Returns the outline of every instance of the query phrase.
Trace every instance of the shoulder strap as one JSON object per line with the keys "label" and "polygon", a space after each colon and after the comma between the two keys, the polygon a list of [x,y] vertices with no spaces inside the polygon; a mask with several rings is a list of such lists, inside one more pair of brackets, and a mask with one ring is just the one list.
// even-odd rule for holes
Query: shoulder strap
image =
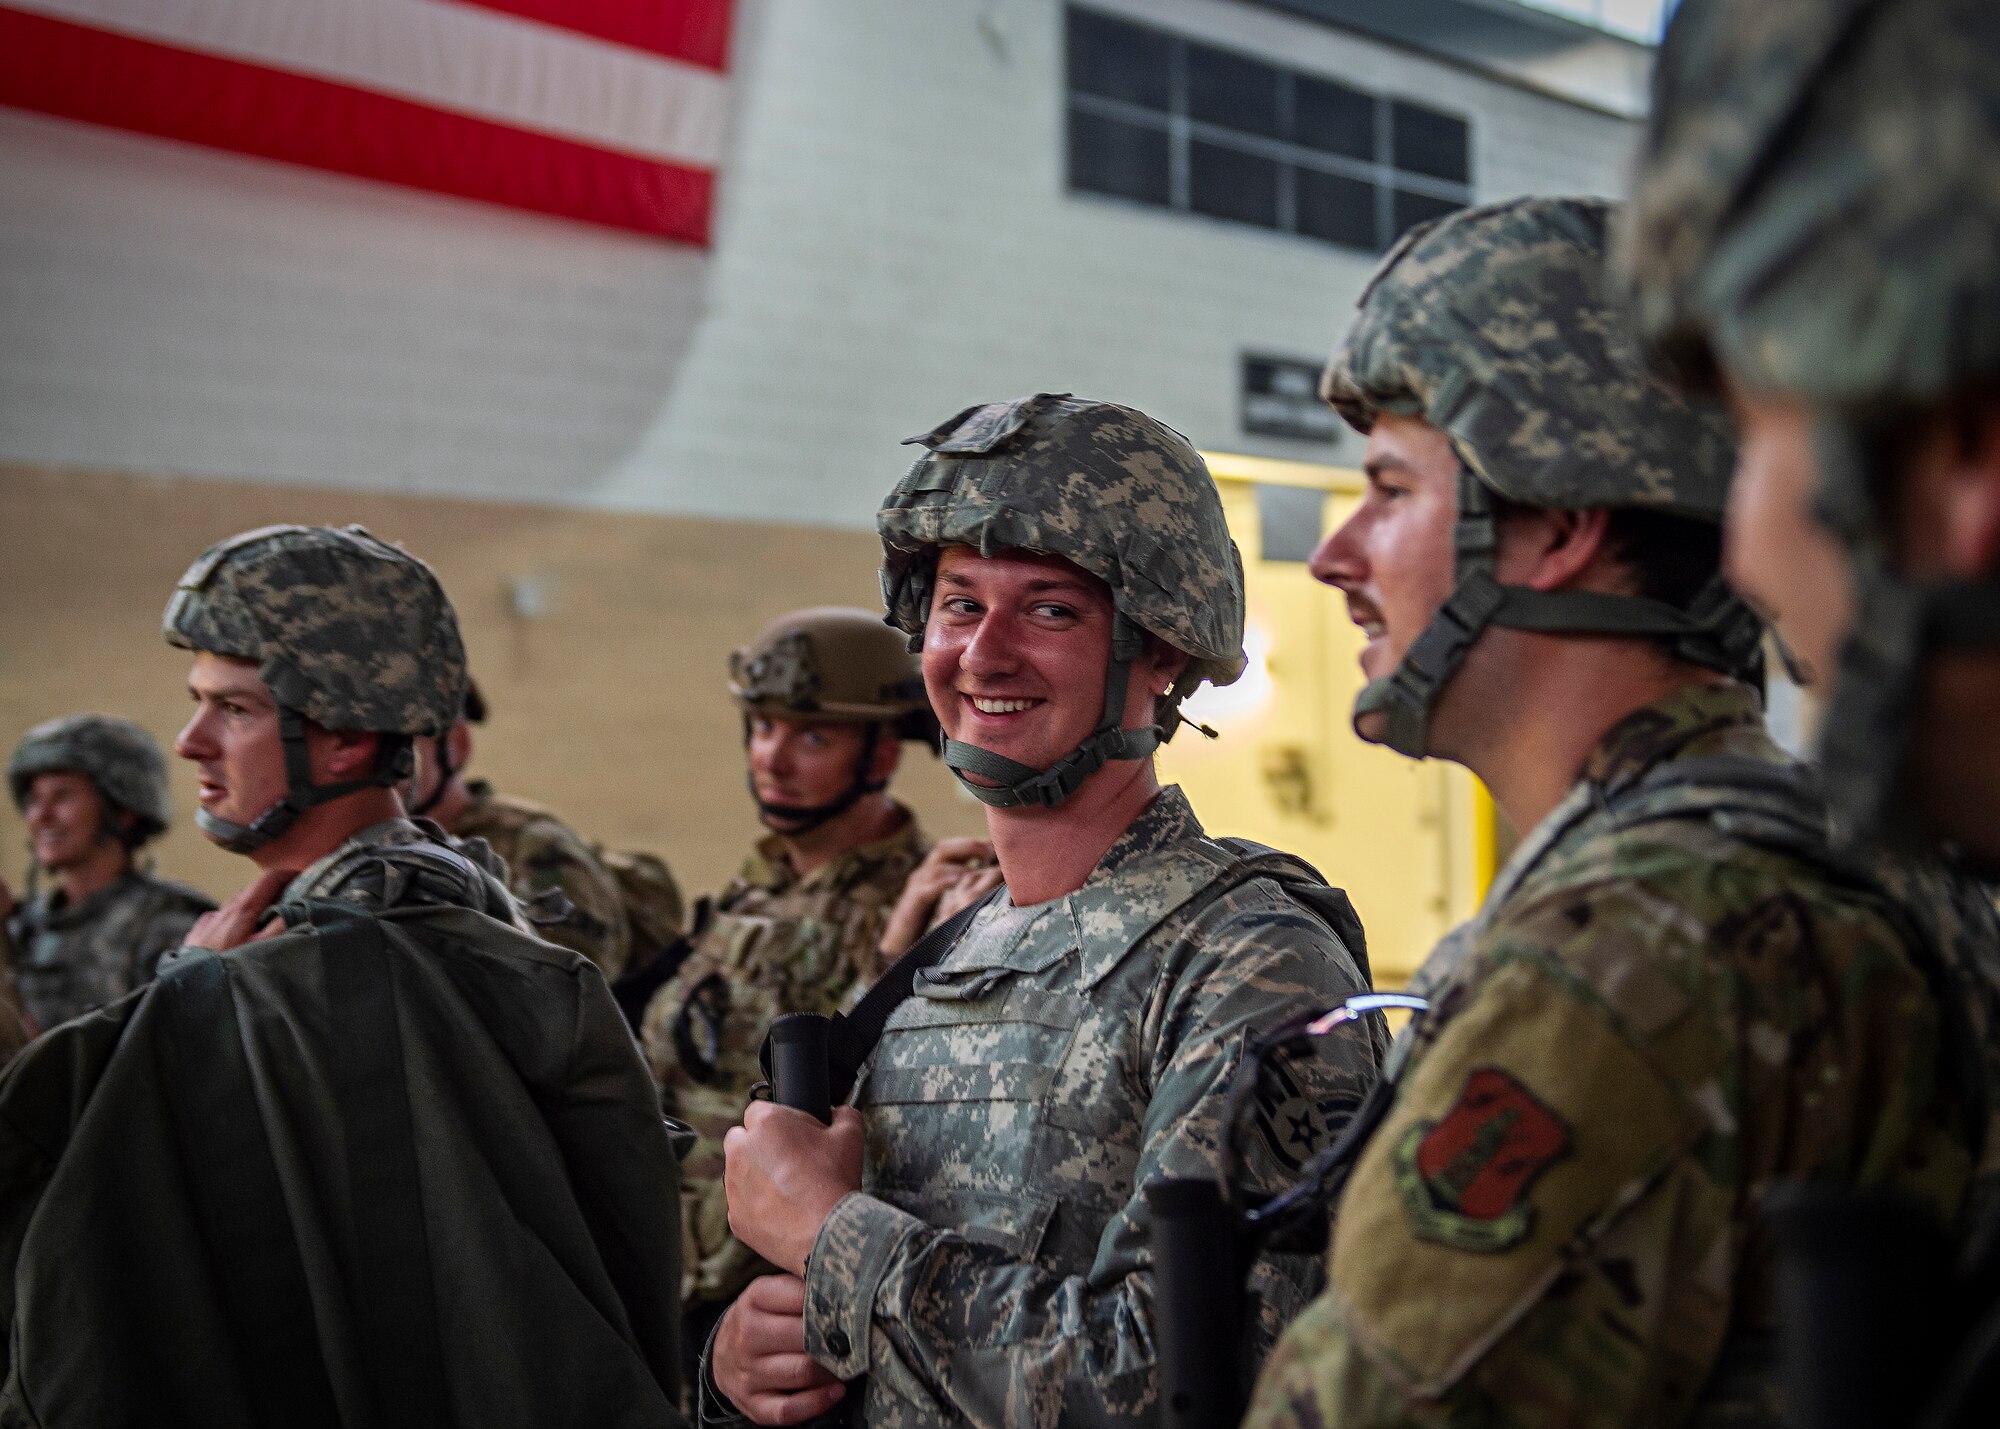
{"label": "shoulder strap", "polygon": [[[837,1106],[847,1102],[859,1072],[879,1041],[891,1012],[911,995],[917,973],[935,965],[954,946],[978,913],[998,896],[999,890],[963,909],[919,938],[870,988],[850,1014],[833,1013],[828,1041],[830,1101]],[[773,1064],[768,1032],[759,1053],[765,1078],[768,1082]]]}
{"label": "shoulder strap", "polygon": [[1352,958],[1365,987],[1374,987],[1364,927],[1345,889],[1327,883],[1317,870],[1299,858],[1249,840],[1234,837],[1210,840],[1227,850],[1238,862],[1216,889],[1225,892],[1257,877],[1270,877],[1330,927]]}

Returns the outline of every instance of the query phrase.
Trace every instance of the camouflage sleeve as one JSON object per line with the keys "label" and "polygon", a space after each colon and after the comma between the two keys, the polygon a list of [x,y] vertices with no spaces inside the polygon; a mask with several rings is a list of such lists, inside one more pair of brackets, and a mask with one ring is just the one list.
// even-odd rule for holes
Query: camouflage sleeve
{"label": "camouflage sleeve", "polygon": [[[1157,1409],[1148,1212],[1139,1188],[1155,1176],[1215,1176],[1227,1092],[1247,1038],[1301,1008],[1325,1005],[1361,986],[1352,963],[1323,924],[1290,906],[1248,908],[1232,897],[1213,906],[1187,935],[1157,952],[1161,968],[1149,1002],[1133,1009],[1138,1057],[1130,1075],[1151,1087],[1143,1109],[1139,1156],[1127,1199],[1104,1228],[1089,1273],[1065,1276],[947,1226],[933,1226],[867,1193],[846,1196],[825,1223],[808,1262],[806,1318],[807,1352],[842,1378],[875,1375],[904,1398],[935,1407],[925,1416],[990,1426],[1151,1424]],[[1375,1051],[1365,1032],[1339,1039],[1326,1056],[1294,1067],[1310,1101],[1337,1121],[1358,1105],[1375,1073]],[[1260,1259],[1250,1281],[1262,1309],[1259,1342],[1267,1348],[1281,1323],[1299,1310],[1319,1282],[1319,1266],[1311,1256]],[[1269,1186],[1269,1162],[1252,1146],[1253,1179]]]}
{"label": "camouflage sleeve", "polygon": [[629,937],[623,903],[615,878],[577,837],[559,826],[537,820],[521,830],[510,871],[512,891],[525,902],[551,889],[559,889],[574,908],[568,920],[535,926],[538,936],[588,957],[610,981],[626,970]]}
{"label": "camouflage sleeve", "polygon": [[[1909,1112],[1934,1040],[1916,978],[1885,925],[1856,910],[1819,906],[1797,878],[1719,913],[1716,882],[1741,870],[1709,867],[1695,884],[1664,892],[1630,883],[1546,901],[1491,928],[1423,1036],[1393,1107],[1364,1153],[1340,1203],[1327,1293],[1287,1331],[1258,1388],[1246,1429],[1396,1426],[1463,1429],[1590,1429],[1684,1421],[1700,1395],[1768,1394],[1769,1376],[1710,1386],[1731,1323],[1769,1287],[1746,1289],[1745,1245],[1762,1186],[1772,1175],[1821,1167],[1861,1175],[1940,1157],[1913,1135]],[[1822,960],[1822,977],[1800,973],[1806,960]],[[1742,1422],[1773,1422],[1765,1405]]]}

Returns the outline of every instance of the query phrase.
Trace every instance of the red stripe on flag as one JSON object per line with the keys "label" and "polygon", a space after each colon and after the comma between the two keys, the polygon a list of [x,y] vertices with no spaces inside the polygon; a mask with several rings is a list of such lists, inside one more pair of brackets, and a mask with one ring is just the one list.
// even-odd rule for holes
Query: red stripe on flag
{"label": "red stripe on flag", "polygon": [[448,112],[332,82],[235,61],[0,8],[0,104],[207,146],[704,245],[708,242],[713,173],[640,158]]}
{"label": "red stripe on flag", "polygon": [[458,3],[504,12],[718,70],[725,70],[731,18],[731,0],[453,0]]}

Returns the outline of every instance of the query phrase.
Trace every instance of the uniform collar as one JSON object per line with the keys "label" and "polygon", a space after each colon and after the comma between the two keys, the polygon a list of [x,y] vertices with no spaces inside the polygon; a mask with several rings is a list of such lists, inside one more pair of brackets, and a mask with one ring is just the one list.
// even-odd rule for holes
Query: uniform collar
{"label": "uniform collar", "polygon": [[901,856],[921,853],[925,840],[920,826],[912,811],[899,801],[893,801],[903,820],[896,830],[881,838],[849,849],[802,878],[795,871],[783,841],[773,833],[759,840],[739,871],[736,882],[775,893],[797,887],[805,891],[849,888],[867,880],[882,865]]}
{"label": "uniform collar", "polygon": [[71,904],[65,899],[59,887],[49,886],[41,896],[42,906],[39,922],[49,929],[74,928],[94,919],[109,905],[123,898],[140,879],[138,870],[128,867],[110,882],[96,890],[77,903]]}
{"label": "uniform collar", "polygon": [[1608,730],[1585,761],[1579,780],[1609,792],[1643,778],[1652,769],[1672,758],[1732,754],[1775,759],[1783,757],[1766,732],[1761,700],[1751,687],[1737,681],[1690,683],[1624,717]]}
{"label": "uniform collar", "polygon": [[1079,983],[1086,991],[1104,978],[1145,936],[1227,868],[1230,856],[1206,840],[1199,820],[1178,786],[1167,786],[1107,850],[1081,889],[1007,916],[1006,907],[986,924],[991,931],[962,943],[930,977],[933,982],[961,980],[999,969],[1038,974],[1074,952],[1079,956]]}

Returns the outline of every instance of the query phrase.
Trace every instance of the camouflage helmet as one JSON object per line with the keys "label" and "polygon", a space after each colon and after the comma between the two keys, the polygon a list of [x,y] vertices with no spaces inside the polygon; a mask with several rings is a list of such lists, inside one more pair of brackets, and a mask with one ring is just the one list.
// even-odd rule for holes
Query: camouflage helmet
{"label": "camouflage helmet", "polygon": [[790,612],[767,625],[752,643],[731,653],[729,689],[743,711],[747,741],[753,716],[865,725],[848,788],[834,799],[815,806],[780,804],[760,797],[753,772],[748,781],[752,798],[768,826],[793,837],[821,826],[887,784],[873,774],[876,752],[885,729],[897,738],[936,744],[938,728],[925,692],[920,670],[906,640],[877,616],[855,608],[817,607]]}
{"label": "camouflage helmet", "polygon": [[[183,574],[163,616],[163,635],[174,646],[255,663],[278,709],[287,762],[289,793],[249,825],[235,824],[199,809],[196,821],[212,839],[237,852],[261,847],[283,833],[307,808],[367,787],[398,785],[411,771],[410,738],[447,732],[461,711],[467,677],[465,654],[453,608],[428,565],[362,529],[280,525],[245,532],[208,548]],[[330,730],[369,731],[392,737],[370,776],[329,785],[313,785],[306,756],[305,723],[309,719]]]}
{"label": "camouflage helmet", "polygon": [[362,529],[281,525],[250,531],[211,546],[184,573],[163,617],[163,634],[171,645],[254,662],[277,703],[300,711],[325,728],[428,736],[448,730],[460,712],[467,675],[465,654],[452,606],[428,565]]}
{"label": "camouflage helmet", "polygon": [[1991,0],[1831,0],[1824,4],[1687,1],[1660,49],[1625,254],[1642,339],[1659,367],[1693,387],[1728,381],[1745,392],[1803,397],[1812,416],[1820,514],[1848,546],[1858,605],[1821,726],[1819,758],[1842,832],[1909,840],[1917,831],[1902,787],[1919,670],[1932,651],[2000,640],[2000,582],[1911,583],[1896,574],[1878,501],[1898,479],[1892,445],[1879,440],[1885,417],[1924,411],[2000,374],[2000,23]]}
{"label": "camouflage helmet", "polygon": [[1606,281],[1607,226],[1616,205],[1585,198],[1534,198],[1466,209],[1411,230],[1380,266],[1357,303],[1358,313],[1322,377],[1321,396],[1366,435],[1379,411],[1417,418],[1445,432],[1461,459],[1487,487],[1516,503],[1557,508],[1644,507],[1720,522],[1734,453],[1727,414],[1715,405],[1691,403],[1648,371]]}
{"label": "camouflage helmet", "polygon": [[1649,372],[1607,285],[1607,228],[1616,206],[1600,199],[1523,199],[1464,210],[1412,229],[1384,260],[1358,300],[1358,314],[1322,376],[1321,395],[1364,434],[1384,412],[1418,419],[1444,432],[1459,460],[1456,590],[1392,674],[1369,683],[1355,704],[1357,732],[1369,714],[1386,716],[1366,734],[1414,758],[1427,754],[1430,709],[1487,626],[1671,640],[1679,658],[1730,672],[1746,671],[1757,657],[1758,623],[1716,574],[1686,610],[1644,596],[1500,586],[1494,578],[1496,495],[1522,505],[1563,508],[1643,508],[1715,523],[1721,519],[1734,455],[1728,422],[1720,408],[1687,400]]}
{"label": "camouflage helmet", "polygon": [[[1008,548],[1058,556],[1107,584],[1117,617],[1101,724],[1079,749],[1049,770],[1035,770],[958,741],[946,741],[945,759],[975,796],[1000,808],[1029,802],[1053,808],[1108,759],[1143,759],[1176,729],[1179,703],[1204,680],[1226,686],[1244,671],[1245,599],[1241,559],[1226,525],[1218,493],[1200,455],[1181,434],[1131,407],[1041,392],[1012,402],[972,406],[906,443],[926,448],[877,513],[884,554],[882,585],[890,622],[918,640],[928,618],[938,554],[943,546],[966,545],[987,556]],[[1119,729],[1131,665],[1142,649],[1148,632],[1190,659],[1158,711],[1156,725],[1139,731]],[[966,782],[967,771],[998,786]]]}
{"label": "camouflage helmet", "polygon": [[827,606],[794,611],[769,623],[750,645],[733,650],[729,660],[729,692],[747,713],[846,723],[880,722],[895,725],[899,738],[925,740],[935,732],[920,670],[906,640],[877,616],[861,609]]}
{"label": "camouflage helmet", "polygon": [[88,777],[109,809],[125,812],[137,821],[126,837],[136,844],[162,833],[171,825],[171,800],[164,757],[152,737],[140,726],[126,719],[87,713],[54,718],[29,729],[15,749],[8,765],[8,782],[17,809],[24,809],[31,784],[39,774],[71,771]]}
{"label": "camouflage helmet", "polygon": [[1659,364],[1695,385],[1725,370],[1747,390],[1798,394],[1829,403],[1926,402],[1948,395],[1965,381],[2000,374],[2000,30],[1988,0],[1826,0],[1819,4],[1721,3],[1687,0],[1661,46],[1625,250],[1641,333]]}

